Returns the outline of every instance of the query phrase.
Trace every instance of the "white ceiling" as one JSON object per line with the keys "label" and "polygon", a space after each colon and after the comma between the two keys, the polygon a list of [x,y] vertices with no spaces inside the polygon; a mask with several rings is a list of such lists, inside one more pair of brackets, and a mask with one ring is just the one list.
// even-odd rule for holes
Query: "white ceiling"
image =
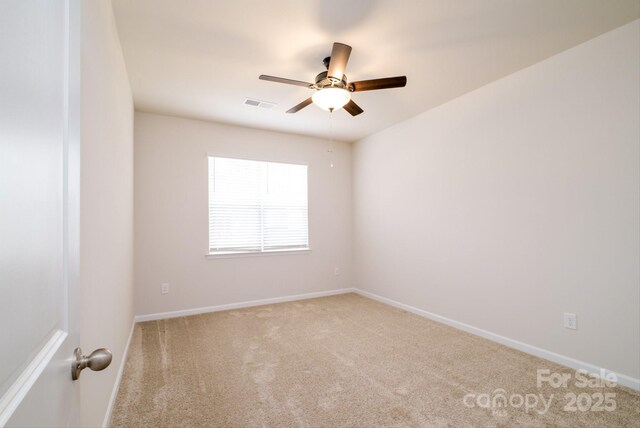
{"label": "white ceiling", "polygon": [[[640,17],[640,2],[636,0],[271,0],[113,0],[115,14],[137,110],[330,138],[331,127],[335,139],[353,141],[383,129]],[[322,59],[329,55],[334,41],[351,45],[353,49],[346,73],[350,81],[406,74],[408,82],[405,88],[356,93],[352,97],[365,111],[355,118],[342,110],[331,115],[312,104],[296,114],[285,114],[286,110],[310,96],[312,91],[305,88],[257,80],[260,73],[312,82],[316,74],[324,70]],[[278,103],[273,110],[243,105],[246,97]]]}

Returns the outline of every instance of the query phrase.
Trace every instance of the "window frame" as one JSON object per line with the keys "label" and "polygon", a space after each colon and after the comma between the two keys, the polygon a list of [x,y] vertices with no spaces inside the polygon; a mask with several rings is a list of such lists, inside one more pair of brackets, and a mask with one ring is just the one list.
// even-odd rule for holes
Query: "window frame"
{"label": "window frame", "polygon": [[292,255],[309,254],[312,252],[311,239],[311,230],[310,217],[311,207],[309,195],[309,175],[310,165],[306,162],[297,162],[268,159],[262,159],[250,157],[240,157],[233,155],[229,155],[212,152],[207,152],[205,159],[206,164],[205,169],[207,172],[207,190],[206,194],[207,204],[207,225],[210,225],[209,211],[210,207],[209,195],[210,191],[209,186],[210,179],[209,174],[209,158],[221,158],[244,161],[248,161],[284,164],[288,165],[303,166],[307,167],[307,190],[306,194],[307,204],[307,246],[299,248],[277,249],[254,251],[239,250],[237,251],[223,251],[211,252],[209,238],[207,234],[207,251],[205,255],[206,259],[211,259],[241,257],[272,256],[279,255]]}

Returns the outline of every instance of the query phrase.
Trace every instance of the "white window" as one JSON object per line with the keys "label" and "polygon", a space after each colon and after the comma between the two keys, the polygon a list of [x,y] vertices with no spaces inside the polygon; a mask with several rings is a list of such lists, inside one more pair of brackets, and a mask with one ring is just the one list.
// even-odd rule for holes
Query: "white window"
{"label": "white window", "polygon": [[213,254],[304,250],[308,248],[307,166],[291,164],[235,159],[210,156],[208,160],[209,176],[209,253]]}

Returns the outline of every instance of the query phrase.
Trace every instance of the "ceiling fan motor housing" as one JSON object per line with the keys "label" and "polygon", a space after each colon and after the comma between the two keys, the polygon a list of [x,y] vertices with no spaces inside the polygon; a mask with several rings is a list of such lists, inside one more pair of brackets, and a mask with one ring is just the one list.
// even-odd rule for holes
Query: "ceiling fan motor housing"
{"label": "ceiling fan motor housing", "polygon": [[337,78],[328,76],[328,71],[325,71],[318,74],[315,79],[315,86],[317,89],[321,89],[329,87],[333,87],[338,88],[345,89],[349,90],[347,82],[347,76],[344,74],[342,80],[338,80]]}

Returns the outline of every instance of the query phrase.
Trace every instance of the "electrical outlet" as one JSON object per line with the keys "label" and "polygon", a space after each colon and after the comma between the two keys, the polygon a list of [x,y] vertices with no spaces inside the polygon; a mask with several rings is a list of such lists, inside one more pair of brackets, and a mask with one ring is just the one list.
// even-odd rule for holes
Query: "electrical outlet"
{"label": "electrical outlet", "polygon": [[334,275],[336,276],[340,275],[340,269],[339,267],[335,267],[334,270]]}
{"label": "electrical outlet", "polygon": [[167,283],[162,283],[161,286],[161,294],[168,294],[169,292],[169,284]]}
{"label": "electrical outlet", "polygon": [[564,327],[570,329],[572,329],[576,330],[577,328],[577,318],[576,314],[572,313],[564,313]]}

